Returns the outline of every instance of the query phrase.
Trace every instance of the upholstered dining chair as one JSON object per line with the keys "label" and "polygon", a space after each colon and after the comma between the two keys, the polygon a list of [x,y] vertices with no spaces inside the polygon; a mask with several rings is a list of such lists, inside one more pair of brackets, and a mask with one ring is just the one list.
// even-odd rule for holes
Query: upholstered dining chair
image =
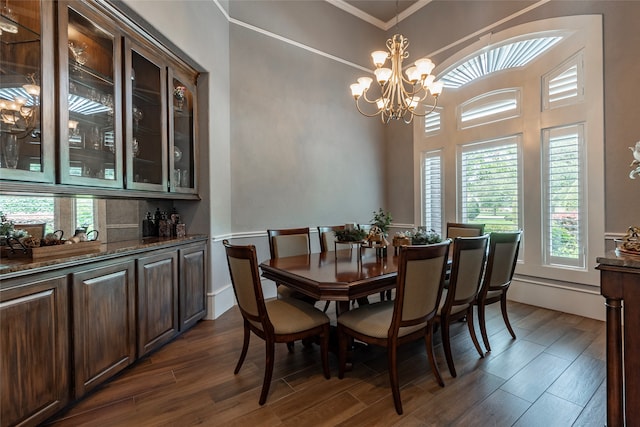
{"label": "upholstered dining chair", "polygon": [[324,313],[310,305],[301,301],[289,298],[273,299],[265,302],[262,290],[256,252],[254,245],[244,246],[234,246],[224,239],[227,260],[233,288],[244,323],[244,335],[243,346],[240,357],[234,371],[234,375],[239,372],[247,353],[251,331],[264,340],[266,347],[266,356],[264,378],[259,402],[262,406],[266,401],[271,381],[274,363],[274,352],[276,343],[289,343],[299,339],[320,337],[321,356],[324,375],[328,380],[330,376],[328,357],[329,335],[329,319]]}
{"label": "upholstered dining chair", "polygon": [[317,226],[321,253],[332,251],[336,248],[334,247],[335,235],[335,231],[345,229],[345,225],[340,225],[336,226]]}
{"label": "upholstered dining chair", "polygon": [[[308,254],[311,254],[310,231],[308,227],[303,228],[273,229],[267,229],[270,253],[272,259],[277,258]],[[278,297],[288,297],[300,299],[313,304],[314,300],[283,285],[277,284]]]}
{"label": "upholstered dining chair", "polygon": [[482,235],[484,231],[485,224],[465,223],[461,223],[447,222],[446,231],[446,237],[449,238],[454,239],[457,237],[474,237]]}
{"label": "upholstered dining chair", "polygon": [[502,315],[506,326],[513,339],[517,337],[509,321],[507,310],[507,292],[511,283],[517,262],[522,233],[522,230],[515,232],[496,232],[490,233],[490,239],[487,264],[482,286],[477,300],[478,310],[478,317],[481,333],[486,350],[491,351],[486,327],[485,308],[489,304],[500,302]]}
{"label": "upholstered dining chair", "polygon": [[400,394],[397,367],[397,348],[402,344],[424,338],[430,366],[439,386],[444,384],[435,361],[433,345],[433,323],[443,291],[450,239],[438,244],[402,247],[399,252],[398,273],[395,299],[361,306],[340,315],[337,320],[339,345],[339,379],[344,377],[347,349],[350,337],[374,345],[386,347],[390,382],[395,408],[399,415],[403,412]]}
{"label": "upholstered dining chair", "polygon": [[450,334],[450,323],[465,317],[473,343],[481,358],[484,354],[477,339],[473,323],[473,308],[479,293],[485,266],[489,234],[476,237],[458,237],[454,239],[452,244],[453,254],[448,287],[444,292],[436,318],[440,325],[443,346],[448,367],[452,378],[457,376],[451,351]]}
{"label": "upholstered dining chair", "polygon": [[[335,226],[317,226],[320,248],[321,253],[323,253],[335,250],[335,231],[345,229],[345,225],[339,225]],[[323,311],[327,312],[331,301],[326,301]]]}

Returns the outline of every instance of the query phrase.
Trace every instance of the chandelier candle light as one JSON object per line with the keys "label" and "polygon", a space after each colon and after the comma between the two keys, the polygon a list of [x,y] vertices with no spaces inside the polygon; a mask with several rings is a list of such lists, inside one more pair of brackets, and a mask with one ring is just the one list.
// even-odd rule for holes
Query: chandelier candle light
{"label": "chandelier candle light", "polygon": [[[387,40],[386,45],[389,52],[383,51],[376,51],[371,54],[376,68],[374,72],[377,81],[380,87],[380,97],[372,100],[367,95],[373,79],[368,77],[359,77],[357,82],[350,86],[358,111],[368,117],[380,116],[383,123],[388,123],[391,119],[402,120],[407,124],[412,122],[414,116],[424,117],[435,110],[438,97],[441,93],[443,88],[443,83],[435,80],[435,76],[430,74],[435,66],[431,60],[427,58],[418,59],[415,64],[406,70],[406,79],[402,73],[402,61],[410,55],[407,49],[410,40],[399,34],[395,34],[392,38]],[[361,98],[367,103],[376,105],[377,111],[370,114],[362,110],[360,103]],[[424,112],[418,112],[418,107],[430,94],[433,99],[433,104]],[[387,58],[391,63],[391,68],[384,68]]]}

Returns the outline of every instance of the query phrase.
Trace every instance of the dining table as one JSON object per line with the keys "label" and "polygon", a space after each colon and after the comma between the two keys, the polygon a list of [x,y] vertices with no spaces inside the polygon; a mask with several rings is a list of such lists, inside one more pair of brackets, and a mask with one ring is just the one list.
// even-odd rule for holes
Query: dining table
{"label": "dining table", "polygon": [[270,259],[261,263],[262,276],[317,300],[337,301],[337,315],[349,309],[352,300],[360,300],[368,296],[395,288],[398,270],[398,256],[394,255],[392,250],[384,251],[377,249],[357,248],[341,249],[333,251]]}

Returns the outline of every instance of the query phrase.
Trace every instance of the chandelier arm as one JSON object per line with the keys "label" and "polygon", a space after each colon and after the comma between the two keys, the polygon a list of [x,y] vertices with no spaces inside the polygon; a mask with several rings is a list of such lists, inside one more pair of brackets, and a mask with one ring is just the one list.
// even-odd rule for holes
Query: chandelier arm
{"label": "chandelier arm", "polygon": [[375,117],[375,116],[380,114],[382,110],[379,109],[376,113],[370,114],[368,114],[362,111],[359,105],[358,99],[357,101],[356,99],[355,103],[358,111],[363,115],[367,117]]}
{"label": "chandelier arm", "polygon": [[437,102],[438,98],[436,97],[434,97],[434,103],[429,110],[424,113],[416,113],[415,110],[412,114],[412,115],[420,117],[424,117],[431,113],[435,110],[437,106]]}

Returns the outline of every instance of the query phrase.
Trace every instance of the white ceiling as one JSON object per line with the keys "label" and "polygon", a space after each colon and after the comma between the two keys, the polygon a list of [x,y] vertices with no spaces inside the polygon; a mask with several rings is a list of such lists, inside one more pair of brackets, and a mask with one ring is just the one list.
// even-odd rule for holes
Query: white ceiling
{"label": "white ceiling", "polygon": [[329,3],[347,12],[386,31],[391,28],[396,24],[396,14],[398,23],[430,2],[432,0],[333,0],[325,0]]}

